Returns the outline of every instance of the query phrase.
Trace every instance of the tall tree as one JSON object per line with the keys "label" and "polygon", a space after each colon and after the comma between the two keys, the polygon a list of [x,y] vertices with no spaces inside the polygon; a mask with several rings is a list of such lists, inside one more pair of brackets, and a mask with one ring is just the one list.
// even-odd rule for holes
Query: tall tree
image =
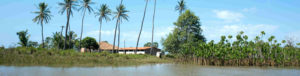
{"label": "tall tree", "polygon": [[[101,35],[102,21],[103,19],[107,21],[105,22],[110,21],[109,15],[111,15],[111,11],[107,5],[105,4],[103,4],[99,7],[101,8],[97,11],[99,12],[96,12],[96,16],[99,16],[100,27],[99,30],[99,43],[101,42]],[[100,49],[101,48],[101,44],[99,44],[99,48]]]}
{"label": "tall tree", "polygon": [[27,47],[29,42],[29,38],[30,36],[28,34],[28,30],[23,31],[17,32],[17,34],[19,38],[20,42],[17,44],[19,44],[23,47]]}
{"label": "tall tree", "polygon": [[156,0],[154,0],[154,10],[152,24],[152,35],[151,44],[151,48],[150,53],[152,53],[153,49],[153,45],[154,31],[154,23],[155,19],[156,7]]}
{"label": "tall tree", "polygon": [[144,10],[144,14],[142,20],[140,31],[138,36],[136,48],[135,53],[135,55],[138,48],[139,41],[142,30],[143,26],[146,13],[147,6],[148,4],[148,0],[146,0],[146,2]]}
{"label": "tall tree", "polygon": [[[122,21],[122,19],[120,19],[120,22],[118,24],[118,29],[117,27],[118,31],[118,44],[117,51],[118,53],[120,42],[120,30],[121,32],[120,28],[120,24]],[[123,2],[123,0],[121,0],[121,5]]]}
{"label": "tall tree", "polygon": [[178,4],[177,6],[176,4],[175,10],[180,12],[178,13],[181,14],[186,10],[186,8],[185,1],[183,0],[181,0],[177,2]]}
{"label": "tall tree", "polygon": [[43,22],[48,23],[51,18],[50,12],[51,14],[49,7],[48,9],[48,5],[46,3],[42,2],[43,3],[39,3],[39,8],[38,6],[39,11],[35,11],[34,13],[38,15],[33,19],[33,22],[36,22],[37,24],[41,24],[41,29],[42,27],[41,31],[42,37],[42,46],[44,49],[44,42],[43,27]]}
{"label": "tall tree", "polygon": [[81,43],[83,31],[83,29],[84,20],[85,14],[87,9],[89,13],[93,11],[93,9],[90,5],[95,3],[90,0],[84,0],[80,2],[82,3],[82,5],[80,9],[78,9],[83,11],[82,23],[81,30],[81,32],[79,44],[79,48],[81,48]]}
{"label": "tall tree", "polygon": [[[180,46],[182,45],[178,45],[178,44],[182,44],[182,42],[188,43],[189,42],[184,42],[188,39],[186,34],[190,34],[189,37],[189,41],[192,42],[206,42],[206,40],[204,36],[202,35],[202,31],[199,17],[197,17],[194,13],[189,10],[186,10],[184,14],[183,12],[182,15],[176,20],[178,21],[173,24],[177,27],[173,30],[173,32],[168,35],[166,39],[163,40],[163,43],[164,49],[170,51],[172,53],[178,53],[184,50],[179,50],[184,48]],[[189,49],[190,48],[186,47],[191,45],[187,45],[184,47]],[[186,29],[189,28],[186,26],[190,26],[190,30]],[[183,30],[180,30],[181,29]]]}
{"label": "tall tree", "polygon": [[116,8],[117,10],[117,12],[114,12],[115,16],[113,17],[117,19],[115,30],[114,35],[113,49],[114,53],[115,51],[115,47],[116,33],[118,29],[118,25],[119,26],[121,21],[123,20],[121,19],[124,19],[128,21],[128,15],[126,13],[130,11],[126,10],[125,6],[122,4]]}
{"label": "tall tree", "polygon": [[[66,10],[67,12],[66,16],[67,14],[67,21],[66,25],[65,38],[64,45],[64,49],[66,49],[66,45],[67,39],[68,29],[70,29],[69,23],[70,15],[72,15],[73,14],[72,9],[75,9],[76,3],[75,5],[76,1],[77,0],[64,0],[64,2],[58,3],[60,7],[61,5],[62,9],[61,8],[60,13],[63,14]],[[70,38],[68,40],[72,40]],[[70,43],[71,41],[68,42]]]}

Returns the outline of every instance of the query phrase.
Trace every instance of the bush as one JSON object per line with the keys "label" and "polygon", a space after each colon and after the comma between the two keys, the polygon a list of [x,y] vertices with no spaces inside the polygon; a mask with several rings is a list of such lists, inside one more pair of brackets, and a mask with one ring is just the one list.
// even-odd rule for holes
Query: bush
{"label": "bush", "polygon": [[110,52],[106,51],[102,51],[100,54],[100,56],[106,56],[110,54]]}
{"label": "bush", "polygon": [[175,58],[175,56],[171,54],[164,55],[168,58]]}

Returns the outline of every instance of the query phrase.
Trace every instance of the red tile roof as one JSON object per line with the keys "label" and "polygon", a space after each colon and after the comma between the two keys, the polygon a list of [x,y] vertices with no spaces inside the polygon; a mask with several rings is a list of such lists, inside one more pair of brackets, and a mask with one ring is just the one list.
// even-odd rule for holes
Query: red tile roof
{"label": "red tile roof", "polygon": [[[120,50],[136,50],[136,47],[128,47],[126,48],[120,48]],[[138,47],[138,50],[144,50],[151,49],[151,47]]]}
{"label": "red tile roof", "polygon": [[[112,50],[113,49],[113,45],[112,45],[107,42],[103,41],[99,43],[100,45],[100,49],[103,50]],[[115,49],[119,47],[115,46]]]}

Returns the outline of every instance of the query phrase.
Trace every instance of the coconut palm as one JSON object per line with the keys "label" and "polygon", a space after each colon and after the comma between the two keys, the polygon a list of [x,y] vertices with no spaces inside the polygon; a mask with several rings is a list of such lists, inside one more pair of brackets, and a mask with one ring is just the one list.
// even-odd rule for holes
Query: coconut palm
{"label": "coconut palm", "polygon": [[[103,19],[107,21],[105,22],[110,21],[109,15],[111,15],[111,11],[107,5],[105,4],[103,4],[99,7],[101,8],[97,11],[99,12],[96,12],[96,16],[99,16],[100,27],[99,32],[99,43],[102,41],[101,40],[101,33],[102,21]],[[99,47],[100,49],[101,45],[100,47],[101,44],[99,44]]]}
{"label": "coconut palm", "polygon": [[[120,28],[120,24],[122,21],[122,19],[120,19],[120,22],[118,24],[118,28],[117,28],[118,30],[118,47],[120,45],[120,30],[121,32]],[[121,3],[120,4],[124,3],[123,2],[123,0],[121,0]],[[118,49],[116,50],[119,50],[119,47],[116,48]],[[118,52],[118,51],[117,51],[117,52]]]}
{"label": "coconut palm", "polygon": [[154,30],[154,22],[155,18],[156,6],[156,0],[154,0],[154,10],[152,24],[152,33],[151,46],[150,55],[152,53],[153,49],[153,44]]}
{"label": "coconut palm", "polygon": [[35,11],[34,13],[38,15],[33,19],[33,22],[36,22],[37,24],[41,24],[42,30],[41,28],[42,38],[42,46],[44,49],[44,42],[43,27],[43,22],[48,23],[51,18],[50,12],[51,14],[49,7],[48,9],[48,5],[46,3],[42,2],[43,3],[39,3],[39,8],[38,6],[39,11]]}
{"label": "coconut palm", "polygon": [[[64,49],[66,49],[67,33],[68,35],[67,31],[68,33],[68,28],[70,30],[69,22],[70,16],[71,15],[73,14],[72,9],[75,9],[76,3],[75,5],[76,1],[77,0],[64,0],[64,2],[58,3],[60,7],[61,5],[62,9],[61,8],[60,13],[63,14],[66,10],[67,12],[66,16],[67,14],[67,21],[66,25],[65,38],[64,45]],[[69,43],[71,39],[69,37]]]}
{"label": "coconut palm", "polygon": [[138,45],[140,37],[142,30],[144,22],[146,11],[148,3],[148,0],[146,0],[146,4],[144,10],[144,14],[142,20],[140,31],[138,36],[136,48],[135,53],[135,55],[138,48]]}
{"label": "coconut palm", "polygon": [[178,10],[181,15],[182,13],[182,12],[186,10],[185,0],[184,2],[184,0],[180,0],[179,2],[178,0],[178,5],[176,5],[175,9],[177,12]]}
{"label": "coconut palm", "polygon": [[117,10],[118,11],[113,13],[115,14],[114,18],[117,19],[115,30],[114,36],[113,49],[114,53],[115,51],[115,44],[116,36],[116,32],[118,28],[118,25],[119,27],[121,23],[119,23],[123,20],[121,19],[124,19],[128,21],[128,15],[126,13],[130,11],[126,10],[125,6],[121,4],[121,5],[116,8]]}
{"label": "coconut palm", "polygon": [[87,9],[89,13],[93,11],[93,9],[90,5],[95,3],[90,0],[84,0],[80,2],[82,3],[82,5],[80,9],[78,9],[83,11],[82,23],[81,30],[81,32],[79,44],[79,48],[81,48],[81,43],[83,31],[83,29],[84,20],[85,14]]}

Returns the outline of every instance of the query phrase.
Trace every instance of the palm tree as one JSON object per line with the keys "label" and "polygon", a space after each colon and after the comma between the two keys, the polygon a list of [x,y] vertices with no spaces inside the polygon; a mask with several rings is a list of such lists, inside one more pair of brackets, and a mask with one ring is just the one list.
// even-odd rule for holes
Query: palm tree
{"label": "palm tree", "polygon": [[[117,52],[119,52],[120,39],[120,30],[121,32],[120,28],[120,24],[122,21],[122,19],[120,19],[120,22],[118,24],[118,29],[117,27],[118,31],[118,43]],[[121,0],[121,3],[120,4],[124,3],[123,2],[123,0]]]}
{"label": "palm tree", "polygon": [[[99,43],[101,42],[101,31],[102,23],[102,19],[105,19],[107,21],[105,22],[110,21],[109,15],[111,15],[111,11],[106,4],[103,4],[99,7],[101,8],[97,11],[99,12],[96,12],[96,16],[99,16],[100,27],[99,32]],[[101,44],[99,44],[99,48],[100,49],[101,48]]]}
{"label": "palm tree", "polygon": [[115,51],[115,44],[116,36],[116,32],[118,28],[119,25],[120,27],[120,21],[121,23],[122,19],[124,19],[128,21],[128,15],[126,13],[130,11],[126,10],[125,6],[121,4],[121,5],[116,8],[117,10],[118,11],[113,13],[117,15],[113,17],[117,19],[115,30],[114,37],[113,48],[114,53]]}
{"label": "palm tree", "polygon": [[184,0],[180,0],[179,2],[178,0],[178,5],[176,5],[175,9],[177,12],[178,10],[181,15],[182,13],[182,12],[186,10],[185,1]]}
{"label": "palm tree", "polygon": [[48,9],[48,5],[46,3],[42,2],[43,3],[39,3],[39,7],[37,8],[40,10],[33,13],[38,14],[33,20],[33,22],[36,22],[37,24],[41,24],[42,30],[41,29],[42,35],[42,46],[44,49],[44,42],[43,27],[43,22],[48,23],[51,18],[50,12],[51,14],[49,7]]}
{"label": "palm tree", "polygon": [[152,33],[151,46],[150,55],[152,53],[153,49],[153,44],[154,30],[154,22],[155,18],[156,6],[156,0],[154,0],[154,10],[152,24]]}
{"label": "palm tree", "polygon": [[[76,6],[75,2],[76,4],[76,0],[64,0],[64,2],[59,3],[59,6],[63,7],[62,8],[60,12],[62,15],[66,10],[67,12],[67,21],[66,25],[65,38],[64,45],[64,49],[66,49],[67,33],[68,35],[67,31],[68,33],[68,29],[70,29],[69,24],[70,15],[72,15],[73,11],[72,13],[72,9],[75,9],[74,5],[75,6]],[[71,40],[69,37],[69,42],[70,44],[70,40]]]}
{"label": "palm tree", "polygon": [[142,30],[144,22],[146,11],[148,3],[148,0],[146,0],[146,4],[144,10],[144,14],[142,20],[141,26],[139,34],[137,41],[137,43],[135,53],[135,55],[138,48],[138,45],[140,37]]}
{"label": "palm tree", "polygon": [[82,22],[81,31],[80,39],[79,44],[79,48],[81,48],[81,43],[83,31],[83,24],[86,11],[87,9],[89,13],[93,11],[93,9],[90,5],[95,3],[90,1],[92,0],[83,0],[82,3],[82,7],[78,10],[82,10],[83,12]]}

